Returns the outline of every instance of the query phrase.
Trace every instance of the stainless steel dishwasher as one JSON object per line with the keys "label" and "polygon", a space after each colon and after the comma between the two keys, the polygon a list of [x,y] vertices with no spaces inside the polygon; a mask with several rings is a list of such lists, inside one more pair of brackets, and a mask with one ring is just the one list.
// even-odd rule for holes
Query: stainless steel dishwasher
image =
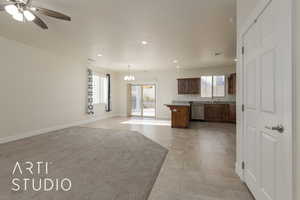
{"label": "stainless steel dishwasher", "polygon": [[204,117],[204,103],[200,102],[191,102],[191,119],[194,120],[202,120],[206,119]]}

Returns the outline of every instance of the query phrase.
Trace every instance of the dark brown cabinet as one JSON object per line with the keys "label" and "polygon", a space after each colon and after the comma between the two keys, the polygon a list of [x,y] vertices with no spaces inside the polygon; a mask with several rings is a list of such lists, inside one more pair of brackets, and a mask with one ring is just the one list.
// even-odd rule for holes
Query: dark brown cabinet
{"label": "dark brown cabinet", "polygon": [[233,95],[237,94],[236,93],[236,73],[232,74],[228,77],[228,94]]}
{"label": "dark brown cabinet", "polygon": [[172,127],[173,128],[188,128],[190,120],[190,106],[186,106],[172,105],[166,105],[170,108],[171,112],[171,116],[172,120],[171,119]]}
{"label": "dark brown cabinet", "polygon": [[216,122],[222,122],[226,120],[226,115],[225,104],[206,104],[204,108],[204,113],[205,121]]}
{"label": "dark brown cabinet", "polygon": [[200,78],[188,78],[184,79],[178,79],[178,94],[199,94],[200,92]]}
{"label": "dark brown cabinet", "polygon": [[227,121],[230,122],[234,122],[235,124],[236,120],[236,105],[234,104],[230,104],[228,105],[227,106],[227,114],[228,118]]}
{"label": "dark brown cabinet", "polygon": [[206,104],[204,108],[204,115],[205,121],[214,122],[231,122],[235,123],[236,121],[236,105],[234,104]]}

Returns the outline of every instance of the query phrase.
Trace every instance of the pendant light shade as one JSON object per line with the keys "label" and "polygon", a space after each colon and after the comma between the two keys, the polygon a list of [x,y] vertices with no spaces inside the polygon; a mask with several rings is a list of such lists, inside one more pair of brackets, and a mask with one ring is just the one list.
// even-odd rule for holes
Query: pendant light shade
{"label": "pendant light shade", "polygon": [[135,77],[131,75],[127,76],[125,76],[124,79],[126,81],[134,81],[135,79]]}
{"label": "pendant light shade", "polygon": [[134,81],[135,79],[135,78],[132,74],[131,76],[130,66],[129,64],[128,69],[128,73],[125,77],[124,75],[124,80],[127,81]]}

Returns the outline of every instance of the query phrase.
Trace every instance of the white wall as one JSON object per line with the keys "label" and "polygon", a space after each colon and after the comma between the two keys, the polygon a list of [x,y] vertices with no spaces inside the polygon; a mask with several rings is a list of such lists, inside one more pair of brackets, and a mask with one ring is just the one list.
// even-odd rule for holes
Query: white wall
{"label": "white wall", "polygon": [[[212,67],[208,68],[204,68],[187,70],[180,70],[178,73],[176,69],[172,70],[162,71],[136,72],[134,73],[136,81],[130,83],[155,83],[157,86],[157,118],[166,118],[166,119],[170,118],[170,112],[168,108],[163,104],[170,104],[174,100],[200,100],[199,96],[177,96],[177,78],[184,78],[199,77],[202,75],[220,75],[234,73],[235,71],[235,67]],[[128,82],[124,81],[123,78],[126,73],[120,74],[121,84],[120,89],[121,93],[120,104],[120,111],[122,115],[127,115],[127,86]],[[227,99],[232,100],[232,97]]]}
{"label": "white wall", "polygon": [[242,26],[245,21],[246,21],[248,17],[254,9],[256,6],[261,0],[237,0],[237,25],[238,27]]}
{"label": "white wall", "polygon": [[0,139],[21,135],[25,133],[47,128],[53,127],[88,119],[86,114],[87,70],[86,72],[87,63],[82,63],[75,61],[71,58],[64,58],[46,51],[32,47],[0,37],[0,126]]}
{"label": "white wall", "polygon": [[297,0],[295,0],[295,18],[294,39],[296,40],[295,43],[295,51],[294,56],[295,60],[296,78],[295,77],[296,83],[296,118],[295,123],[297,127],[296,128],[296,143],[295,141],[296,147],[296,154],[295,156],[297,160],[296,173],[297,178],[296,183],[296,200],[300,200],[300,149],[300,79],[299,81],[300,73],[300,2]]}

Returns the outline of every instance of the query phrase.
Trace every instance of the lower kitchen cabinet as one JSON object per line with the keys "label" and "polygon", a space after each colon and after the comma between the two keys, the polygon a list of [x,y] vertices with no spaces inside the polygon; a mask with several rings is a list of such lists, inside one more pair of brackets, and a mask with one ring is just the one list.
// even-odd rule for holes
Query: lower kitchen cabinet
{"label": "lower kitchen cabinet", "polygon": [[190,106],[178,105],[167,105],[167,107],[169,107],[171,111],[171,123],[172,128],[187,128],[189,127],[190,119]]}
{"label": "lower kitchen cabinet", "polygon": [[234,104],[228,104],[227,107],[227,114],[228,118],[227,120],[228,122],[232,122],[235,123],[236,121],[236,105]]}
{"label": "lower kitchen cabinet", "polygon": [[225,104],[206,104],[204,108],[204,117],[205,121],[217,122],[221,122],[225,121],[226,116],[225,115]]}
{"label": "lower kitchen cabinet", "polygon": [[236,108],[234,104],[205,104],[204,109],[204,117],[205,121],[212,122],[231,122],[235,123],[236,121]]}

